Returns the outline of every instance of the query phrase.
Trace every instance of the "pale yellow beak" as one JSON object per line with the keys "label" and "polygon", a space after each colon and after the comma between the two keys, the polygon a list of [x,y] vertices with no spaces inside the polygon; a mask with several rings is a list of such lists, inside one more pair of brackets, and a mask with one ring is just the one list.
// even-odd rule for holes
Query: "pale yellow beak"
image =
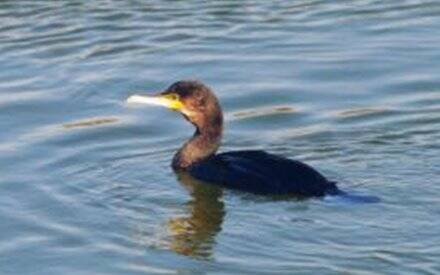
{"label": "pale yellow beak", "polygon": [[177,98],[173,96],[167,95],[156,95],[152,96],[144,95],[133,95],[129,97],[128,97],[126,101],[126,102],[131,104],[132,103],[145,104],[163,106],[176,111],[182,110],[184,106],[182,102]]}

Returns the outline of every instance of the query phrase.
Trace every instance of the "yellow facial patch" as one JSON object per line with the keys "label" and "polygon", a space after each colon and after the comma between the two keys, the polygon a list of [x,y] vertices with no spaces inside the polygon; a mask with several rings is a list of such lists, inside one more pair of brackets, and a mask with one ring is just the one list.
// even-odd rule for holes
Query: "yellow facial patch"
{"label": "yellow facial patch", "polygon": [[161,97],[167,101],[167,107],[173,110],[179,110],[183,109],[184,105],[177,95],[175,94],[168,94]]}

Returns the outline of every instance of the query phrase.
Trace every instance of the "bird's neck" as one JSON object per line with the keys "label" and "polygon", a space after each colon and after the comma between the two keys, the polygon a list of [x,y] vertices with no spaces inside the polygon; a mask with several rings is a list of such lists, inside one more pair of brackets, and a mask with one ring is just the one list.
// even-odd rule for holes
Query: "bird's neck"
{"label": "bird's neck", "polygon": [[175,155],[173,159],[172,165],[174,169],[179,170],[184,170],[190,166],[207,158],[215,154],[220,145],[222,134],[222,116],[216,119],[205,124],[199,125],[195,124],[196,130],[192,138],[187,141],[178,151]]}

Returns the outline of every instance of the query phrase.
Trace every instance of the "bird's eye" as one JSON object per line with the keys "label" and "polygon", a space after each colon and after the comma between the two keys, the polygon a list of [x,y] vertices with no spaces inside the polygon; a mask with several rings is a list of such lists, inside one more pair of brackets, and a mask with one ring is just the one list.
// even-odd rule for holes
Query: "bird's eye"
{"label": "bird's eye", "polygon": [[174,101],[179,100],[179,96],[177,94],[171,93],[173,94],[168,94],[166,97],[171,100]]}

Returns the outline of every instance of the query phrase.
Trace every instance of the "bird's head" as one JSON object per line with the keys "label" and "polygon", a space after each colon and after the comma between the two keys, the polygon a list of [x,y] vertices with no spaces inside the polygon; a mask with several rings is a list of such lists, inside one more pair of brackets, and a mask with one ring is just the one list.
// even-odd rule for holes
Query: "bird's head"
{"label": "bird's head", "polygon": [[156,105],[163,106],[175,111],[180,112],[183,116],[200,130],[210,127],[222,127],[222,110],[216,97],[209,87],[198,81],[188,80],[175,82],[164,91],[153,95],[132,95],[127,100],[128,103],[134,103]]}

